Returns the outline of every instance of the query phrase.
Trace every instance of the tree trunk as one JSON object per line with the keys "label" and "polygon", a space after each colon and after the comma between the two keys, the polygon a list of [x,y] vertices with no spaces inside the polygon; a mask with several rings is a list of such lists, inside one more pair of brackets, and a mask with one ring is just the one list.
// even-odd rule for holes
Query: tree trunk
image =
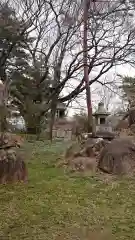
{"label": "tree trunk", "polygon": [[0,130],[1,132],[5,132],[8,131],[8,121],[7,123],[8,110],[7,106],[9,93],[8,90],[9,84],[8,80],[6,76],[6,72],[4,70],[4,74],[2,78],[1,68],[0,70],[0,76],[1,78],[3,83],[0,83],[1,84],[0,99]]}
{"label": "tree trunk", "polygon": [[0,81],[1,79],[3,83],[5,83],[7,79],[6,71],[4,67],[0,67]]}
{"label": "tree trunk", "polygon": [[51,107],[50,121],[49,132],[49,139],[52,143],[53,137],[53,128],[55,120],[56,109],[57,105],[57,100],[56,102],[54,101],[53,100]]}
{"label": "tree trunk", "polygon": [[33,116],[34,117],[30,116],[26,116],[24,117],[26,128],[26,133],[29,134],[33,134],[38,136],[38,138],[41,132],[42,127],[41,126],[41,117],[37,116],[39,117]]}
{"label": "tree trunk", "polygon": [[5,105],[3,103],[3,106],[0,106],[0,130],[1,132],[5,132],[8,131],[8,127],[7,116],[8,112],[7,114],[7,109]]}

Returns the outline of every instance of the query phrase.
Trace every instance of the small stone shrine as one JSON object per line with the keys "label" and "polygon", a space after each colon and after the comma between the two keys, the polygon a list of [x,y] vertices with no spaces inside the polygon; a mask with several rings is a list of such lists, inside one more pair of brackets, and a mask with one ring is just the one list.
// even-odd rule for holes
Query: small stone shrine
{"label": "small stone shrine", "polygon": [[111,114],[105,110],[104,105],[101,101],[98,105],[98,109],[97,110],[93,115],[94,119],[95,117],[96,132],[100,131],[105,132],[105,131],[110,132],[112,132],[112,127],[106,123],[106,121],[107,117]]}
{"label": "small stone shrine", "polygon": [[66,109],[66,105],[63,103],[59,103],[57,106],[56,114],[56,118],[59,119],[63,119],[64,118],[66,114],[65,115]]}
{"label": "small stone shrine", "polygon": [[66,109],[67,109],[65,104],[63,103],[59,103],[57,106],[56,114],[55,118],[55,122],[53,128],[53,138],[56,139],[71,140],[72,134],[72,124],[68,119],[67,121],[66,114]]}

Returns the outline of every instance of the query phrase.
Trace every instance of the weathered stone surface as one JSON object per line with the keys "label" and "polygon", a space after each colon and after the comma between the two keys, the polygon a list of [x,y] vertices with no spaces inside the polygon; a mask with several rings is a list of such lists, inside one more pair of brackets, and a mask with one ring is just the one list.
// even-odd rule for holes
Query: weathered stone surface
{"label": "weathered stone surface", "polygon": [[131,135],[135,135],[135,124],[132,124],[130,127],[130,131],[131,131],[130,135],[133,134]]}
{"label": "weathered stone surface", "polygon": [[23,158],[22,154],[18,151],[18,146],[19,148],[22,143],[22,138],[13,134],[6,133],[2,133],[1,135],[0,133],[0,183],[5,184],[11,182],[9,183],[20,181],[26,182],[27,181],[27,177],[28,175],[26,165]]}
{"label": "weathered stone surface", "polygon": [[105,140],[101,139],[89,139],[87,140],[81,145],[78,144],[78,148],[73,148],[75,147],[71,146],[70,147],[66,153],[65,157],[65,161],[63,161],[64,165],[68,167],[74,171],[85,171],[89,170],[98,169],[102,171],[103,172],[116,175],[121,174],[131,175],[135,173],[135,141],[133,137],[129,136],[124,138],[116,138],[110,142],[110,141]]}
{"label": "weathered stone surface", "polygon": [[89,138],[81,144],[77,143],[71,145],[67,150],[65,154],[65,159],[64,157],[63,165],[68,167],[74,171],[89,171],[87,170],[94,171],[92,170],[96,171],[97,167],[98,160],[98,156],[103,147],[109,142],[102,139],[99,139]]}
{"label": "weathered stone surface", "polygon": [[115,139],[106,146],[105,146],[101,152],[99,159],[98,168],[102,171],[107,173],[118,174],[133,174],[135,171],[135,145],[130,139],[122,138],[117,138],[119,139]]}
{"label": "weathered stone surface", "polygon": [[23,139],[21,137],[14,134],[8,133],[0,133],[0,148],[16,147],[20,147],[22,145],[23,141]]}
{"label": "weathered stone surface", "polygon": [[69,167],[71,171],[77,171],[81,172],[88,171],[96,171],[97,163],[95,158],[93,157],[94,158],[85,157],[79,156],[81,157],[76,157],[72,159],[69,159],[68,163],[67,161],[67,164]]}

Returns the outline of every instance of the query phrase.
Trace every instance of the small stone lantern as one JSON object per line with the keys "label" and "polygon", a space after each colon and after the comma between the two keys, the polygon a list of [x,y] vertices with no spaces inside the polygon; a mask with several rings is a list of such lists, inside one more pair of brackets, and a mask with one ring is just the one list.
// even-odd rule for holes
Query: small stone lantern
{"label": "small stone lantern", "polygon": [[56,118],[61,119],[63,119],[65,117],[66,105],[63,103],[58,103],[57,105],[56,114]]}
{"label": "small stone lantern", "polygon": [[98,105],[98,109],[93,115],[95,118],[95,122],[96,126],[103,125],[107,124],[106,123],[106,118],[111,114],[105,110],[104,105],[101,101]]}

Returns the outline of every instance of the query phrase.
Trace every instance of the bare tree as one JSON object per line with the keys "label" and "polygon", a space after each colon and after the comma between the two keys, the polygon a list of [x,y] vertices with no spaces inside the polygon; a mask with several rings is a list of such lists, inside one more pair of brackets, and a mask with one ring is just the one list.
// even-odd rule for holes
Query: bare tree
{"label": "bare tree", "polygon": [[[134,63],[134,60],[131,55],[134,50],[134,26],[130,25],[128,29],[127,28],[129,18],[128,11],[123,4],[115,1],[111,1],[105,6],[101,5],[100,9],[100,3],[98,3],[98,11],[96,3],[91,6],[89,13],[89,37],[88,41],[89,61],[89,73],[91,77],[89,83],[90,85],[95,82],[100,80],[102,76],[106,73],[114,66],[119,65],[123,63]],[[58,100],[61,101],[66,101],[76,96],[85,89],[84,82],[84,78],[82,79],[78,85],[71,93],[64,97]]]}
{"label": "bare tree", "polygon": [[[71,57],[75,48],[80,45],[80,40],[77,40],[77,35],[80,35],[78,30],[80,25],[77,23],[73,24],[75,25],[69,24],[65,27],[65,19],[63,19],[63,9],[68,12],[71,8],[67,1],[59,1],[59,4],[54,1],[39,1],[40,5],[38,5],[39,12],[38,16],[35,16],[36,21],[32,24],[31,28],[34,29],[30,31],[29,36],[33,35],[35,39],[32,44],[26,41],[24,41],[25,46],[29,52],[30,60],[30,67],[33,67],[34,70],[33,75],[33,81],[30,77],[28,82],[32,81],[31,82],[31,88],[38,89],[36,96],[30,96],[29,88],[27,94],[27,99],[29,103],[22,105],[22,99],[24,100],[24,96],[21,100],[20,95],[15,88],[14,91],[14,103],[18,104],[23,113],[24,111],[24,106],[28,108],[27,110],[30,114],[30,108],[32,111],[32,107],[28,107],[34,102],[38,100],[43,107],[41,108],[37,108],[35,113],[31,112],[40,123],[40,120],[49,109],[51,109],[51,120],[50,124],[53,125],[56,108],[58,100],[60,93],[65,85],[68,79],[62,80],[64,76],[71,77],[75,71],[81,67],[82,62],[78,58],[80,54],[80,51],[72,61]],[[26,9],[26,11],[22,10],[23,16],[26,19],[30,18],[34,11],[34,16],[36,13],[36,1],[32,1],[34,3],[31,8],[28,4],[29,2],[20,1],[22,9]],[[47,86],[48,79],[51,79],[50,83],[51,84]],[[71,63],[68,65],[67,61],[68,57]],[[16,72],[19,70],[17,65],[16,67]],[[47,98],[50,101],[46,102]],[[28,74],[28,67],[27,69],[27,76]],[[42,7],[39,6],[43,3]],[[40,96],[40,102],[39,99],[39,94]]]}
{"label": "bare tree", "polygon": [[[84,85],[83,68],[84,65],[83,60],[82,35],[82,16],[81,1],[60,0],[58,1],[52,0],[26,1],[20,0],[18,1],[12,0],[7,1],[17,10],[18,9],[17,17],[23,19],[22,30],[15,42],[13,42],[6,54],[6,59],[8,59],[10,53],[18,40],[19,42],[21,34],[28,33],[26,34],[35,38],[34,42],[30,43],[24,42],[25,46],[31,57],[29,64],[39,73],[33,77],[32,86],[39,91],[42,97],[40,103],[43,107],[35,114],[39,117],[39,121],[50,108],[52,109],[52,119],[54,118],[57,102],[67,102],[74,98],[79,94],[85,90],[86,86]],[[134,28],[131,24],[127,30],[128,20],[128,10],[122,2],[110,1],[109,4],[102,4],[94,2],[91,2],[89,10],[88,29],[88,70],[90,78],[89,85],[90,85],[97,81],[102,83],[101,77],[106,73],[114,66],[129,62],[133,64],[134,60],[131,55],[134,50],[135,33]],[[66,89],[69,84],[72,84],[73,88],[66,96],[61,97],[61,92]],[[50,77],[51,81],[51,85],[46,87],[46,82]],[[32,97],[31,103],[35,101]],[[76,86],[75,79],[77,79],[77,84]]]}
{"label": "bare tree", "polygon": [[116,94],[110,89],[104,85],[104,86],[97,90],[97,94],[99,97],[99,102],[103,102],[104,104],[105,110],[108,111],[110,110],[111,106],[112,104],[113,106],[113,98],[116,97]]}

